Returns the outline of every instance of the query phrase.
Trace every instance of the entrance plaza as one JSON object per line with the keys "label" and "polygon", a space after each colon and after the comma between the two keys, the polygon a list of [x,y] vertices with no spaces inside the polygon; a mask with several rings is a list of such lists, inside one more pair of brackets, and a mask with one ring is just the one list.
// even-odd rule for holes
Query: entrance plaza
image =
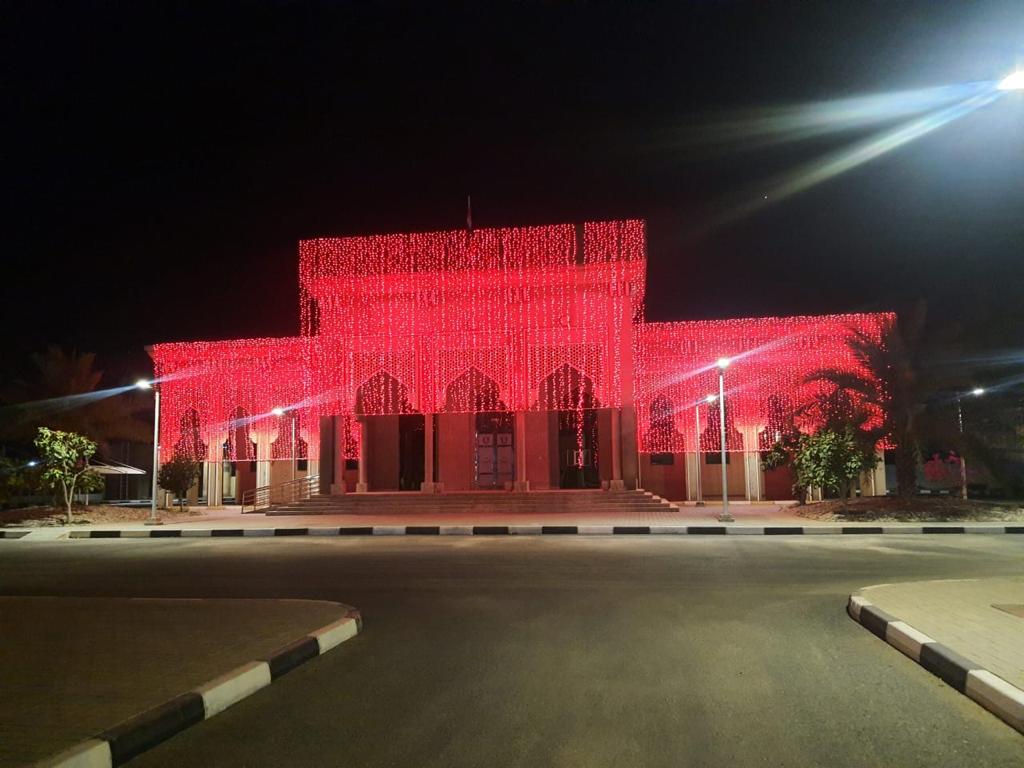
{"label": "entrance plaza", "polygon": [[[183,453],[203,461],[204,471],[192,494],[213,506],[240,500],[245,492],[306,479],[322,494],[579,491],[644,489],[671,501],[722,498],[720,409],[708,396],[719,392],[719,359],[729,359],[723,374],[728,498],[755,502],[790,498],[791,479],[787,470],[762,471],[760,456],[776,439],[796,405],[812,400],[822,385],[806,378],[821,368],[853,370],[857,364],[845,342],[851,328],[877,336],[890,314],[864,314],[647,323],[645,317],[646,250],[644,221],[627,220],[545,226],[312,239],[299,242],[300,333],[294,337],[164,343],[150,347],[162,402],[160,432],[161,458]],[[862,494],[885,494],[884,466],[861,479]]]}

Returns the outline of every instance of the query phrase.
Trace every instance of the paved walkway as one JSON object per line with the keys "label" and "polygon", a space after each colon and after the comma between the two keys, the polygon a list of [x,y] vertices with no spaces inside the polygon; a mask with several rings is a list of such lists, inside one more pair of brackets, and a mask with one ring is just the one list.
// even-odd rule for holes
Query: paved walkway
{"label": "paved walkway", "polygon": [[982,666],[1018,688],[1024,689],[1024,578],[1016,579],[982,579],[916,582],[880,585],[864,589],[859,593],[871,603],[933,639]]}
{"label": "paved walkway", "polygon": [[20,765],[49,757],[132,716],[206,682],[255,658],[263,657],[299,637],[339,618],[339,604],[321,601],[210,599],[199,600],[47,597],[0,597],[0,681],[0,765]]}

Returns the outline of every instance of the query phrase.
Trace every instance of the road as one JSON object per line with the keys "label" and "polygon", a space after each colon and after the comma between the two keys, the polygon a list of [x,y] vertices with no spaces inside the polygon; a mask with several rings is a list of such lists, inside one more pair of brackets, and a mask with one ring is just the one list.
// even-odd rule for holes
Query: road
{"label": "road", "polygon": [[843,611],[848,593],[866,585],[903,580],[1024,575],[1024,536],[889,536],[879,537],[561,537],[83,541],[46,543],[0,542],[0,593],[133,596],[290,597],[336,600],[358,606],[365,618],[365,634],[297,670],[218,717],[194,727],[133,761],[132,766],[966,766],[1022,766],[1024,738],[853,622]]}

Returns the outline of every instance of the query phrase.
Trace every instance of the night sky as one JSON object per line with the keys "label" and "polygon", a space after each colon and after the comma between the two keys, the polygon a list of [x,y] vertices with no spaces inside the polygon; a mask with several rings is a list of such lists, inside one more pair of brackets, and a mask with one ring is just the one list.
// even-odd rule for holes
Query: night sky
{"label": "night sky", "polygon": [[298,330],[296,240],[313,236],[464,227],[466,194],[471,192],[476,226],[552,223],[611,217],[648,219],[648,318],[657,320],[902,308],[923,296],[934,319],[962,327],[975,345],[1011,346],[1024,327],[1024,94],[1016,93],[839,177],[743,217],[727,214],[771,189],[770,178],[900,123],[893,121],[799,142],[757,146],[721,126],[766,110],[861,95],[995,79],[1024,64],[1024,2],[1007,2],[695,3],[649,4],[545,3],[347,7],[339,3],[5,3],[0,11],[4,213],[1,293],[5,369],[14,370],[27,353],[54,341],[114,358],[144,359],[142,345],[160,341],[296,334]]}

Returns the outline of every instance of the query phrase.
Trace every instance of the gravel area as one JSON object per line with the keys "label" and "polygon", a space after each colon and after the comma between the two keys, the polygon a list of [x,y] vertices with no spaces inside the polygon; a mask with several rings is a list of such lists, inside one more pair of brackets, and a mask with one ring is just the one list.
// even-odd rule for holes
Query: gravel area
{"label": "gravel area", "polygon": [[[149,507],[130,507],[99,504],[95,505],[74,505],[72,525],[138,522],[145,520],[149,514]],[[0,527],[42,527],[66,525],[66,514],[64,510],[46,506],[38,506],[18,509],[0,510]],[[182,522],[199,520],[206,515],[206,508],[202,506],[188,508],[184,515],[176,508],[172,510],[161,510],[161,519],[167,522]]]}
{"label": "gravel area", "polygon": [[799,517],[822,521],[847,522],[865,522],[869,521],[888,522],[1015,522],[1024,521],[1024,509],[1019,502],[999,502],[942,497],[915,497],[906,499],[897,497],[869,497],[855,499],[822,501],[788,510]]}

